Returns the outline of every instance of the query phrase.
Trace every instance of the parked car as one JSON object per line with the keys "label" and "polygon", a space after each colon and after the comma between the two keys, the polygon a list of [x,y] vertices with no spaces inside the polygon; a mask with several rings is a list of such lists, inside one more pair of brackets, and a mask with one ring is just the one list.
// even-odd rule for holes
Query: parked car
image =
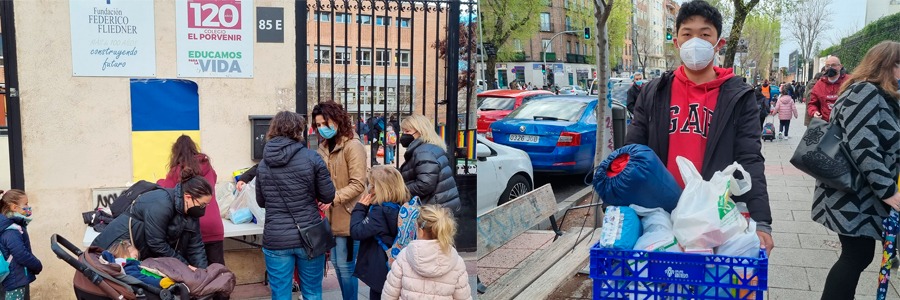
{"label": "parked car", "polygon": [[477,133],[482,134],[487,132],[490,124],[495,121],[503,118],[515,109],[536,96],[541,95],[552,95],[552,92],[543,90],[507,90],[491,90],[480,93],[477,96],[478,119],[477,122]]}
{"label": "parked car", "polygon": [[588,92],[579,86],[567,86],[560,88],[559,94],[562,95],[586,95],[589,93]]}
{"label": "parked car", "polygon": [[[625,84],[625,85],[630,87],[632,83],[632,79],[626,78],[610,78],[609,82],[610,80],[611,84],[612,82],[614,89],[617,84]],[[597,95],[599,91],[599,80],[595,79],[593,79],[590,84],[589,87],[589,95]]]}
{"label": "parked car", "polygon": [[[539,97],[523,105],[511,113],[505,119],[492,123],[486,138],[498,144],[505,145],[525,151],[530,156],[534,172],[549,173],[584,174],[592,170],[595,150],[597,121],[595,111],[599,99],[592,96],[554,96]],[[616,100],[612,104],[623,110],[625,107]]]}
{"label": "parked car", "polygon": [[521,150],[491,142],[479,135],[476,144],[477,167],[478,173],[477,182],[478,186],[477,193],[477,214],[479,215],[520,196],[531,191],[533,187],[533,170],[528,154]]}

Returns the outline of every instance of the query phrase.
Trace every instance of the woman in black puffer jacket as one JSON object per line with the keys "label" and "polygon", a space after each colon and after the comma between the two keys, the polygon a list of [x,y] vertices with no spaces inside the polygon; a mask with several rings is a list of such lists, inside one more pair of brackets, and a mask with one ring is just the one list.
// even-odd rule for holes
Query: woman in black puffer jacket
{"label": "woman in black puffer jacket", "polygon": [[321,299],[323,274],[325,267],[325,253],[309,258],[301,240],[298,228],[304,228],[320,223],[324,219],[320,214],[320,206],[332,203],[335,196],[335,189],[329,172],[323,159],[316,152],[304,146],[302,134],[307,124],[301,115],[283,110],[274,116],[267,135],[268,141],[265,146],[262,160],[258,166],[258,174],[256,178],[256,187],[257,203],[266,209],[266,215],[263,236],[263,249],[270,288],[272,292],[272,299],[282,300],[291,299],[292,286],[291,281],[295,266],[299,268],[302,295],[304,299]]}
{"label": "woman in black puffer jacket", "polygon": [[418,196],[424,204],[439,204],[449,209],[454,213],[458,211],[461,205],[459,194],[454,177],[454,167],[450,162],[446,151],[447,147],[445,143],[435,131],[433,123],[426,117],[421,115],[412,115],[401,122],[402,133],[399,138],[399,142],[406,150],[404,155],[405,161],[401,166],[400,171],[412,196]]}

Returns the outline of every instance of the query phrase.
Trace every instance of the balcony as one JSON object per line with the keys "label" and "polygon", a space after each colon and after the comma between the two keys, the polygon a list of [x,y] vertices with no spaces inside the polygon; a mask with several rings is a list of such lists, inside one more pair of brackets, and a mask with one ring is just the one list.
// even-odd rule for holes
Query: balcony
{"label": "balcony", "polygon": [[512,58],[511,59],[512,62],[525,62],[527,58],[524,52],[518,52],[514,53]]}
{"label": "balcony", "polygon": [[569,63],[586,63],[586,60],[584,55],[572,54],[566,54],[566,62]]}
{"label": "balcony", "polygon": [[547,62],[555,62],[557,61],[556,54],[555,52],[540,52],[541,56],[544,57]]}

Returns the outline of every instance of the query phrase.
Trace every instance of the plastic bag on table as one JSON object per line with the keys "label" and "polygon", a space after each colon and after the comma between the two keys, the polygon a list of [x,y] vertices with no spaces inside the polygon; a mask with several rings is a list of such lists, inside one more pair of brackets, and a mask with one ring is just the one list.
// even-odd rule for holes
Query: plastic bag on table
{"label": "plastic bag on table", "polygon": [[[747,228],[747,220],[741,215],[730,195],[742,195],[751,189],[751,179],[749,173],[745,171],[741,165],[735,162],[724,170],[716,172],[709,181],[705,181],[691,161],[683,157],[677,157],[676,161],[685,184],[685,188],[680,198],[677,206],[672,213],[674,235],[686,251],[697,249],[712,249],[721,245]],[[739,180],[732,175],[736,172],[740,172],[744,178]]]}
{"label": "plastic bag on table", "polygon": [[628,206],[633,209],[640,218],[642,227],[643,233],[637,240],[633,249],[645,251],[678,252],[683,252],[674,235],[672,227],[671,215],[662,208],[646,208],[635,205]]}
{"label": "plastic bag on table", "polygon": [[245,185],[242,192],[245,191],[249,193],[247,204],[252,214],[256,219],[256,223],[260,225],[265,225],[265,209],[259,206],[256,200],[256,191],[255,193],[256,185],[256,180],[255,178]]}
{"label": "plastic bag on table", "polygon": [[[237,212],[244,210],[250,210],[250,204],[256,202],[255,187],[255,180],[254,180],[244,186],[244,187],[241,191],[237,192],[235,198],[228,208],[228,218],[232,220],[232,222],[236,224],[241,224],[236,221],[241,221],[245,215],[239,215],[244,212],[239,213]],[[251,220],[252,218],[252,211],[251,213]],[[236,213],[238,214],[236,219]]]}
{"label": "plastic bag on table", "polygon": [[631,250],[634,247],[637,240],[641,235],[641,225],[640,220],[635,212],[632,208],[625,206],[608,206],[603,219],[603,225],[600,237],[600,246],[606,248]]}
{"label": "plastic bag on table", "polygon": [[236,197],[236,189],[234,183],[225,183],[221,184],[216,184],[216,200],[218,204],[220,217],[224,218],[228,218],[230,213],[229,207],[233,204]]}

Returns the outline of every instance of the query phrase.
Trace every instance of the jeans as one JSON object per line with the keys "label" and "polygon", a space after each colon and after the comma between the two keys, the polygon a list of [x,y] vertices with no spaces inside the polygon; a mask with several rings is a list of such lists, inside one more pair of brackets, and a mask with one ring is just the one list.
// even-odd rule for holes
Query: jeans
{"label": "jeans", "polygon": [[280,300],[292,300],[292,280],[295,267],[299,270],[301,294],[305,300],[322,300],[322,283],[324,275],[325,263],[325,254],[321,255],[312,259],[308,259],[304,248],[298,248],[278,250],[272,250],[263,248],[269,284],[272,292],[271,299]]}
{"label": "jeans", "polygon": [[790,125],[791,121],[790,119],[786,120],[780,120],[780,133],[781,131],[786,138],[788,135]]}
{"label": "jeans", "polygon": [[395,149],[396,145],[385,145],[385,164],[391,164],[394,160]]}
{"label": "jeans", "polygon": [[[358,297],[358,278],[353,275],[355,269],[357,256],[359,249],[359,241],[354,241],[349,237],[336,236],[336,246],[331,249],[331,261],[335,268],[342,294],[344,300],[356,300]],[[349,251],[348,250],[348,241],[352,241],[353,247],[352,260],[348,260]]]}
{"label": "jeans", "polygon": [[[825,300],[838,299],[853,299],[861,274],[873,260],[875,256],[874,252],[876,244],[876,240],[866,237],[854,237],[843,235],[838,235],[842,250],[839,258],[830,270],[825,282],[821,299]],[[875,278],[869,278],[866,280],[872,280]]]}

